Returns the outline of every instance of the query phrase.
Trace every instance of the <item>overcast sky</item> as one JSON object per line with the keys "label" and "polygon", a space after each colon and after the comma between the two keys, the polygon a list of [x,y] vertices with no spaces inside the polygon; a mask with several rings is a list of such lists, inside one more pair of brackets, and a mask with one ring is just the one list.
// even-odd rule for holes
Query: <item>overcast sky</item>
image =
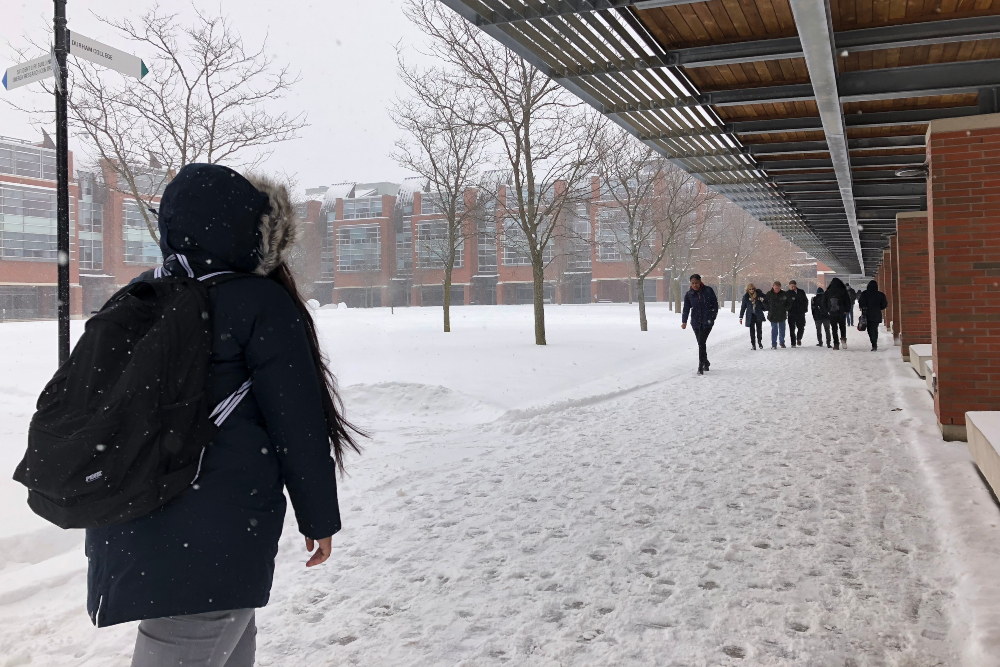
{"label": "overcast sky", "polygon": [[[424,46],[423,36],[409,25],[401,10],[402,0],[223,0],[214,6],[229,17],[250,48],[265,38],[278,64],[288,63],[302,78],[284,103],[273,110],[305,111],[310,124],[297,139],[278,146],[265,167],[294,176],[302,188],[345,181],[397,181],[408,174],[388,156],[399,133],[385,111],[394,96],[403,92],[396,74],[396,43],[401,43],[413,59],[419,57],[413,50]],[[0,71],[13,64],[11,46],[23,46],[25,34],[42,40],[51,28],[51,0],[4,0],[0,34]],[[93,14],[122,17],[123,9],[136,17],[155,3],[145,0],[126,2],[119,0],[69,0],[67,11],[70,29],[143,57],[142,51],[123,41],[96,20]],[[0,135],[33,140],[40,140],[40,133],[32,127],[28,116],[0,102]],[[0,88],[4,100],[39,105],[48,102],[30,92],[37,84],[7,92]],[[183,15],[191,13],[191,5],[173,0],[159,4]],[[210,4],[199,2],[198,6],[207,11]],[[71,150],[79,149],[71,137]]]}

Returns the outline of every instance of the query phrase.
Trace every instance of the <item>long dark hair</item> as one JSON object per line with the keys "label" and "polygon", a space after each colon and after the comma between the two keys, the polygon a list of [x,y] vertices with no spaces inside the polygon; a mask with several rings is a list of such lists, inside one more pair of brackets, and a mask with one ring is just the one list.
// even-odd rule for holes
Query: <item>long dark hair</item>
{"label": "long dark hair", "polygon": [[368,434],[345,419],[343,403],[336,387],[336,379],[329,369],[327,360],[321,350],[315,324],[308,307],[298,290],[293,275],[286,264],[282,263],[268,275],[270,279],[283,286],[292,298],[304,324],[317,373],[324,387],[322,394],[323,406],[332,453],[337,468],[342,475],[345,471],[344,457],[347,450],[360,454],[361,448],[357,441],[357,437],[368,438]]}

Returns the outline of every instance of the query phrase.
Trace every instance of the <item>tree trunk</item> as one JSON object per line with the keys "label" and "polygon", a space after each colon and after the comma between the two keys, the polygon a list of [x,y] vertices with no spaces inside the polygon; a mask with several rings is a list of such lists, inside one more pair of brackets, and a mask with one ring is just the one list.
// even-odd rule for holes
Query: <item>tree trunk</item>
{"label": "tree trunk", "polygon": [[627,281],[627,285],[628,303],[631,305],[633,302],[633,281],[629,277]]}
{"label": "tree trunk", "polygon": [[732,297],[731,312],[735,314],[736,310],[735,305],[735,293],[736,295],[735,288],[736,274],[734,273],[731,277],[731,293]]}
{"label": "tree trunk", "polygon": [[547,345],[546,340],[544,310],[544,270],[540,253],[537,258],[532,257],[533,289],[534,322],[536,345]]}
{"label": "tree trunk", "polygon": [[644,278],[640,276],[637,280],[637,293],[639,308],[640,331],[644,332],[648,331],[648,327],[646,313],[646,305],[644,293]]}
{"label": "tree trunk", "polygon": [[452,284],[452,272],[451,268],[447,267],[445,269],[444,292],[443,310],[444,332],[446,333],[451,332],[450,323],[450,296]]}

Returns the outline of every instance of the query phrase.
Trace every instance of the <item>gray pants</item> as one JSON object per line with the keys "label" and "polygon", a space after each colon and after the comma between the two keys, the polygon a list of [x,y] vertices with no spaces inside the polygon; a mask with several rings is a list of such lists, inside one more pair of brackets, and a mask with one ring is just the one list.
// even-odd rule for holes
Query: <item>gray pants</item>
{"label": "gray pants", "polygon": [[255,659],[256,637],[255,610],[251,608],[143,620],[140,624],[131,667],[252,667]]}

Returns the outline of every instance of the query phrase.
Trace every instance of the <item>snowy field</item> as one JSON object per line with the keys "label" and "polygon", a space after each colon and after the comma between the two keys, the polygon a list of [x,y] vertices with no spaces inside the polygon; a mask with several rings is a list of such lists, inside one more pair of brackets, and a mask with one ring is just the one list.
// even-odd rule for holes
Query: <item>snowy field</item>
{"label": "snowy field", "polygon": [[[441,335],[439,309],[320,310],[317,317],[352,419],[375,432],[341,489],[344,526],[328,564],[310,571],[289,511],[270,605],[258,613],[258,665],[553,665],[969,666],[1000,665],[1000,513],[973,469],[964,443],[942,443],[935,429],[931,398],[885,335],[881,352],[870,354],[865,335],[853,332],[846,352],[816,348],[809,329],[805,349],[750,352],[745,329],[725,310],[709,342],[712,371],[699,378],[694,337],[663,304],[650,306],[650,333],[638,333],[636,309],[622,304],[548,307],[549,347],[533,346],[530,306],[455,308],[452,333]],[[54,530],[30,513],[10,475],[21,455],[34,399],[54,369],[54,323],[0,324],[0,666],[128,666],[136,624],[95,630],[84,611],[86,562],[80,533]]]}

